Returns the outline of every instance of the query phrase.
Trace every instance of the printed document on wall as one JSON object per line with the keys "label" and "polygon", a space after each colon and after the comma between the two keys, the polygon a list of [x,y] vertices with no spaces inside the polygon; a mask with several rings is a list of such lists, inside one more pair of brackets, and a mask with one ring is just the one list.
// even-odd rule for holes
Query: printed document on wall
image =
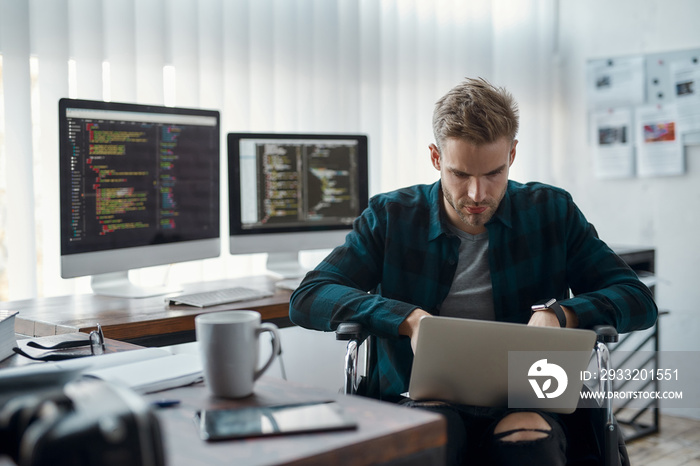
{"label": "printed document on wall", "polygon": [[684,174],[685,168],[683,150],[678,129],[678,118],[676,106],[671,104],[667,105],[656,104],[638,107],[636,111],[637,167],[639,176],[647,177]]}
{"label": "printed document on wall", "polygon": [[634,176],[634,152],[632,128],[632,110],[628,108],[612,108],[607,110],[594,112],[591,115],[592,140],[595,148],[594,155],[595,170],[597,178],[624,178]]}
{"label": "printed document on wall", "polygon": [[587,63],[587,86],[588,108],[597,109],[642,104],[645,100],[645,74],[644,57],[638,57],[592,60]]}
{"label": "printed document on wall", "polygon": [[690,59],[683,61],[675,62],[671,64],[671,73],[678,114],[678,129],[681,134],[700,132],[700,63],[695,63]]}

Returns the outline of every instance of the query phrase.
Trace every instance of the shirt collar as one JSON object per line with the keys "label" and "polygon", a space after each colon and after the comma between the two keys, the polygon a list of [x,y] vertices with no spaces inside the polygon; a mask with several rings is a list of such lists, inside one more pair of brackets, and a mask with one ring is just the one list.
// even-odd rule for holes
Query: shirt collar
{"label": "shirt collar", "polygon": [[[432,241],[443,234],[450,234],[446,224],[446,220],[442,212],[442,198],[441,183],[439,180],[431,187],[429,196],[431,208],[429,235],[428,239]],[[497,210],[493,217],[487,223],[487,225],[499,220],[505,227],[512,228],[512,206],[510,193],[511,189],[511,181],[509,180],[505,195],[501,201]]]}
{"label": "shirt collar", "polygon": [[431,208],[430,211],[430,222],[428,239],[431,241],[443,234],[448,234],[447,226],[443,223],[442,204],[442,198],[441,183],[439,180],[431,186],[429,196],[429,200]]}
{"label": "shirt collar", "polygon": [[500,221],[503,225],[509,228],[512,228],[512,208],[511,195],[512,181],[509,180],[505,194],[499,205],[498,209],[491,219],[487,223],[487,225],[492,223],[496,221]]}

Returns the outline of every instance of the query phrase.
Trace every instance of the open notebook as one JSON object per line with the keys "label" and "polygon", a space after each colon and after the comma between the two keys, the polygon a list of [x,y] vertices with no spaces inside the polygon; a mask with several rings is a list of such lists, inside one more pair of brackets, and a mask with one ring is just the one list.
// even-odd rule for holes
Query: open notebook
{"label": "open notebook", "polygon": [[0,373],[0,385],[10,388],[37,384],[63,381],[79,377],[92,377],[123,385],[143,394],[191,384],[202,379],[202,369],[199,355],[190,353],[175,354],[163,348],[146,348],[134,350],[55,362],[48,362],[4,369]]}

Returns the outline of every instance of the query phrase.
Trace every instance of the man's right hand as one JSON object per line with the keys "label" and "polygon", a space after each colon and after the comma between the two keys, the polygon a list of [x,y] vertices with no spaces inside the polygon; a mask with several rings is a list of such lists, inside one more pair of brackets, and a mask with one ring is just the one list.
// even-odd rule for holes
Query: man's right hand
{"label": "man's right hand", "polygon": [[411,346],[414,353],[415,354],[418,335],[419,332],[420,322],[423,317],[430,316],[430,314],[422,309],[416,307],[399,326],[399,334],[407,336],[411,339]]}

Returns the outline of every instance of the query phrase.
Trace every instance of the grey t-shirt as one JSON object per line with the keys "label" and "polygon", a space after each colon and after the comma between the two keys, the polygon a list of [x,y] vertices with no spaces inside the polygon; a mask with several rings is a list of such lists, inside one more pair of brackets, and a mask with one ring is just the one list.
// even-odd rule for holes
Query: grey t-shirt
{"label": "grey t-shirt", "polygon": [[440,309],[440,316],[467,318],[486,320],[495,320],[495,315],[492,292],[492,287],[488,257],[488,232],[476,235],[472,235],[462,231],[451,225],[447,225],[451,231],[460,238],[459,259],[453,282],[449,292]]}

